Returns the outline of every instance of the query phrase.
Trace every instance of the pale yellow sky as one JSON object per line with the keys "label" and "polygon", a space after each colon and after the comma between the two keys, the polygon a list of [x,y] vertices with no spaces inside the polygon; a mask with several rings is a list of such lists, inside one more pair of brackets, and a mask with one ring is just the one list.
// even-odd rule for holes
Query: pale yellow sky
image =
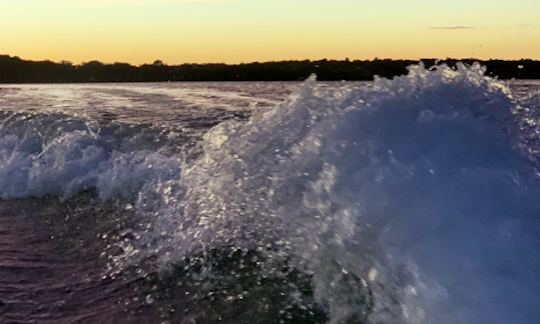
{"label": "pale yellow sky", "polygon": [[106,62],[147,63],[159,59],[171,64],[191,62],[223,62],[230,63],[293,59],[342,59],[348,57],[352,59],[446,57],[504,58],[509,59],[529,58],[540,59],[540,0],[461,0],[443,1],[419,0],[136,0],[0,0],[0,54],[16,55],[26,59],[68,60],[78,63],[95,59]]}

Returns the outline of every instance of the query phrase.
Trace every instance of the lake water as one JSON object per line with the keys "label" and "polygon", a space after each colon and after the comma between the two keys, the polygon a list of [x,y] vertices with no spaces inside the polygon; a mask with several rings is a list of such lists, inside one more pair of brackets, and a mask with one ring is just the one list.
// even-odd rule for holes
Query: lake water
{"label": "lake water", "polygon": [[454,70],[442,67],[431,72],[414,66],[408,76],[371,82],[343,83],[189,83],[38,85],[0,85],[0,322],[5,323],[529,323],[540,323],[540,225],[539,138],[540,81],[503,82],[483,77],[480,66]]}

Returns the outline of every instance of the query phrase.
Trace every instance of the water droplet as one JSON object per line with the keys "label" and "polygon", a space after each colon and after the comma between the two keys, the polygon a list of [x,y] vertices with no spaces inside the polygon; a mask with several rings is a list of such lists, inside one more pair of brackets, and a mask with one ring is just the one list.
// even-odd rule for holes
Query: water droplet
{"label": "water droplet", "polygon": [[154,302],[154,300],[152,296],[151,295],[147,295],[145,299],[146,303],[149,305],[153,304]]}

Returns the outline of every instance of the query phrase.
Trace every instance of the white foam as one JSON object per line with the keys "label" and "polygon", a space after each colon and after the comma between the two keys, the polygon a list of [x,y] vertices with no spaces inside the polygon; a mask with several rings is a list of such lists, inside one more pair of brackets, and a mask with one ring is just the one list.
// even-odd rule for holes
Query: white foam
{"label": "white foam", "polygon": [[361,310],[354,295],[359,292],[346,281],[347,274],[354,274],[370,285],[376,299],[371,321],[389,323],[534,323],[539,321],[540,262],[538,256],[540,206],[537,201],[540,187],[532,165],[516,147],[520,138],[517,106],[504,84],[485,77],[480,66],[455,70],[442,66],[430,72],[420,66],[411,68],[409,75],[392,80],[378,79],[371,85],[359,86],[347,92],[322,91],[310,80],[297,97],[271,111],[257,111],[248,123],[224,122],[205,135],[203,158],[183,169],[182,180],[183,192],[162,205],[156,221],[168,229],[162,242],[157,243],[160,262],[171,263],[190,249],[231,245],[262,250],[268,244],[277,245],[282,252],[293,257],[295,263],[314,274],[314,285],[318,300],[329,308],[332,323],[351,317]]}
{"label": "white foam", "polygon": [[84,121],[57,115],[39,117],[16,114],[5,120],[0,138],[0,198],[4,199],[28,197],[28,196],[39,197],[47,195],[55,195],[67,198],[83,190],[96,189],[103,200],[115,197],[135,199],[144,184],[165,179],[178,179],[180,167],[179,157],[164,155],[155,150],[126,150],[126,146],[140,146],[133,137],[125,139],[114,134],[107,136],[93,130]]}

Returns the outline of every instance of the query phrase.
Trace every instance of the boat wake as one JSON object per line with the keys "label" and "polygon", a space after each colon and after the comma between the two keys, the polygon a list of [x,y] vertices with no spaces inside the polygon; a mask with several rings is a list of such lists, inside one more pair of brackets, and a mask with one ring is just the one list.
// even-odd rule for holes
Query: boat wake
{"label": "boat wake", "polygon": [[540,246],[538,156],[538,97],[519,98],[503,83],[485,76],[481,65],[451,67],[441,66],[427,71],[423,66],[411,67],[407,76],[345,86],[319,85],[312,76],[293,96],[272,108],[255,108],[248,118],[232,118],[196,135],[163,128],[80,118],[61,113],[41,114],[3,111],[0,135],[0,197],[6,201],[17,199],[47,199],[78,206],[90,218],[89,207],[100,220],[94,232],[103,246],[104,273],[112,282],[130,272],[143,305],[155,307],[161,319],[184,323],[242,322],[269,323],[273,322],[384,323],[537,323],[540,319],[537,292],[540,287],[538,250]]}

